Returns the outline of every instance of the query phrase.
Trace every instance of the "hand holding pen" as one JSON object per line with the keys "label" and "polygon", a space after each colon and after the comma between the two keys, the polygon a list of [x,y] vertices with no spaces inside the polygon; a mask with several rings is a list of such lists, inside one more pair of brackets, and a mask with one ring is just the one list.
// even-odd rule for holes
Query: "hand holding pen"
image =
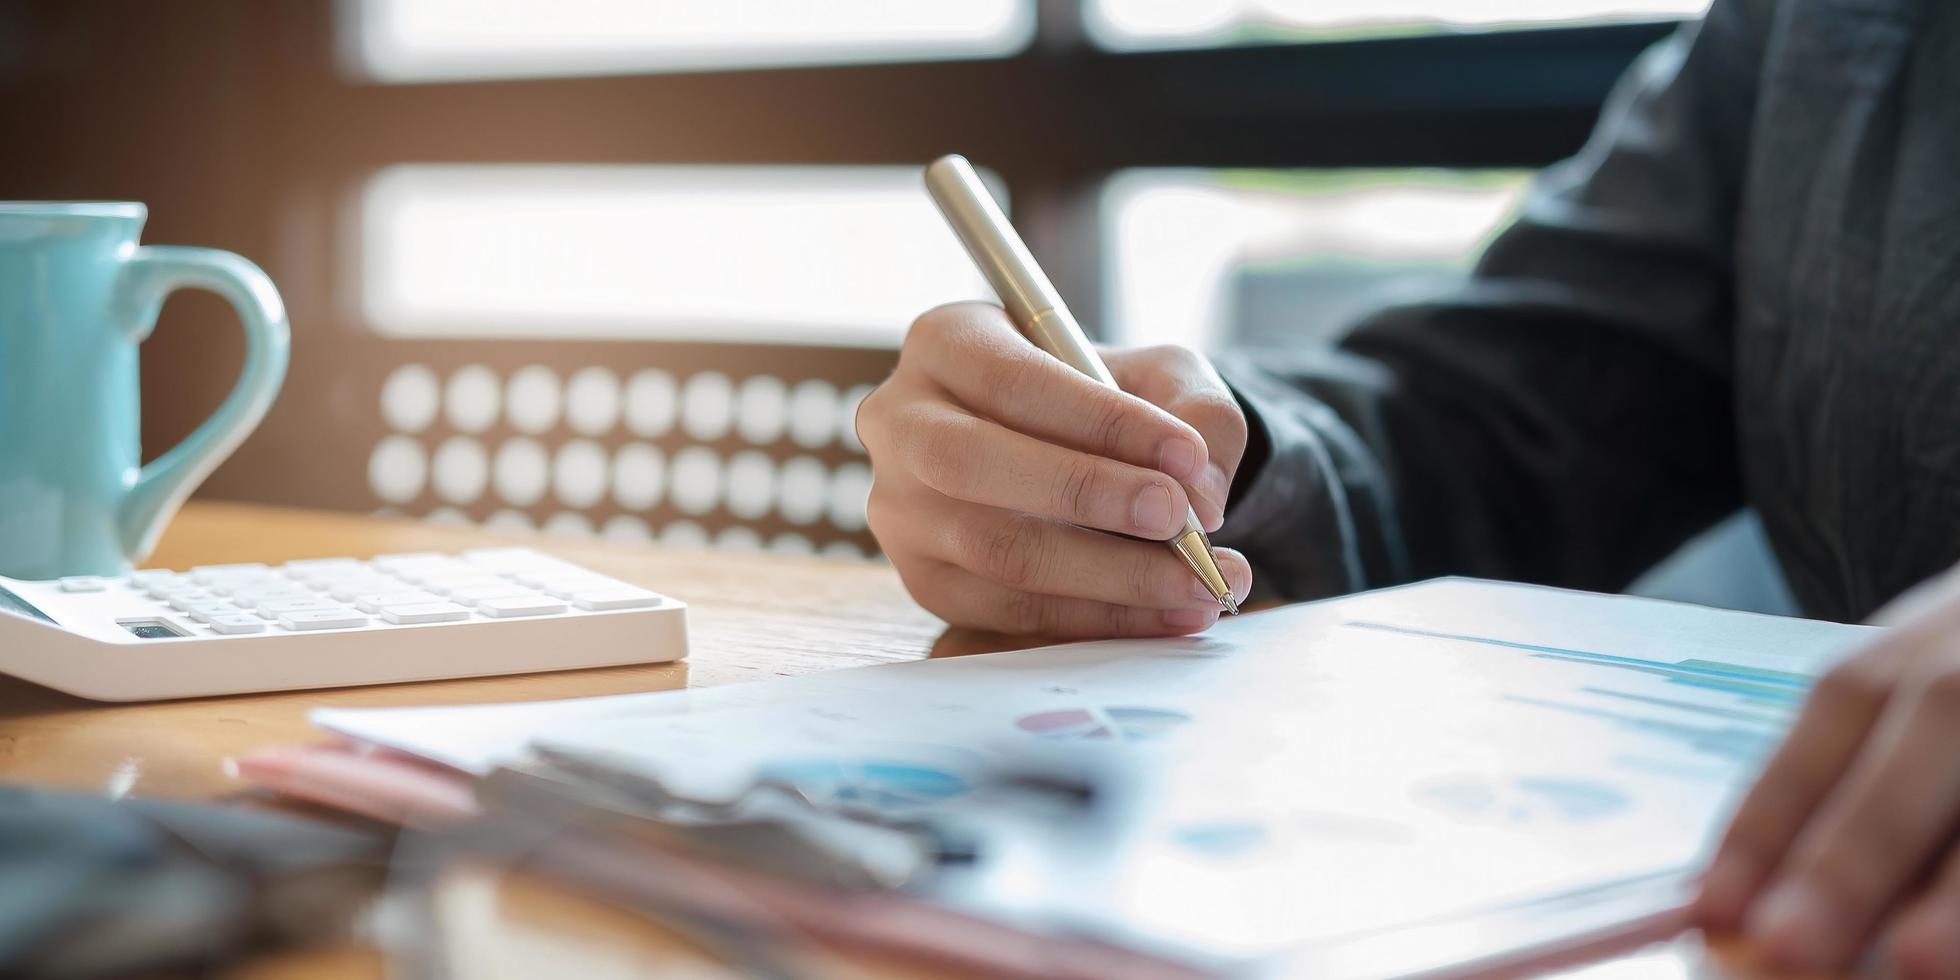
{"label": "hand holding pen", "polygon": [[1103,353],[1109,385],[1037,347],[1002,307],[967,302],[930,311],[913,324],[894,373],[859,408],[858,431],[871,456],[875,477],[868,513],[872,529],[916,599],[951,624],[1062,637],[1179,635],[1203,630],[1251,587],[1251,568],[1238,552],[1201,546],[1201,555],[1214,559],[1218,580],[1210,588],[1175,545],[1195,529],[1216,531],[1247,437],[1246,420],[1233,396],[1204,358],[1175,346]]}

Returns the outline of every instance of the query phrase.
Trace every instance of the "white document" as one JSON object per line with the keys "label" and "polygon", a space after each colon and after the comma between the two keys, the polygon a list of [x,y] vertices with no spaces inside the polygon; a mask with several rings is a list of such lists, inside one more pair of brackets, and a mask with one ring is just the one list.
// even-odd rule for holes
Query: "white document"
{"label": "white document", "polygon": [[[978,911],[1064,922],[1085,933],[1213,968],[1283,963],[1324,976],[1433,968],[1531,941],[1531,937],[1430,931],[1427,950],[1369,947],[1368,939],[1468,917],[1554,908],[1539,924],[1554,931],[1672,907],[1740,792],[1791,721],[1813,677],[1868,636],[1869,629],[1642,600],[1461,580],[1440,581],[1230,619],[1200,638],[1114,641],[860,669],[697,691],[502,707],[316,712],[317,723],[344,734],[478,772],[538,745],[603,761],[694,797],[730,798],[763,775],[795,782],[818,801],[903,815],[956,806],[977,771],[1044,750],[1102,751],[1140,774],[1118,864],[1058,879],[1051,860],[978,883],[959,903]],[[1638,891],[1645,905],[1613,905],[1615,889]]]}

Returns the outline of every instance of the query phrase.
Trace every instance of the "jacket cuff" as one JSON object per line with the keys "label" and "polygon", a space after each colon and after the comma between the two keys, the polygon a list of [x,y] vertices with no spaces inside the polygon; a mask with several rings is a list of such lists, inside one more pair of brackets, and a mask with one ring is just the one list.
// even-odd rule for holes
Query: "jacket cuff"
{"label": "jacket cuff", "polygon": [[1368,587],[1358,552],[1353,515],[1326,440],[1313,424],[1314,418],[1334,418],[1331,409],[1307,395],[1269,377],[1250,365],[1226,357],[1215,359],[1216,366],[1247,415],[1249,431],[1255,439],[1264,436],[1263,458],[1249,446],[1248,461],[1258,468],[1235,482],[1220,531],[1210,536],[1215,544],[1240,550],[1254,568],[1254,596],[1304,599],[1349,593]]}

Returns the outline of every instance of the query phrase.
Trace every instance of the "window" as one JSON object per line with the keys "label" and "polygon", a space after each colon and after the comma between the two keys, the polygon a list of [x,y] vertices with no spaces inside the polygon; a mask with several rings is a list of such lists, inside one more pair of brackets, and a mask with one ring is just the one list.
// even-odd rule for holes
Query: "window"
{"label": "window", "polygon": [[1464,273],[1512,213],[1530,175],[1517,171],[1380,170],[1228,171],[1142,169],[1118,173],[1102,195],[1107,337],[1123,344],[1179,343],[1199,349],[1332,338],[1368,310],[1399,296],[1446,286]]}
{"label": "window", "polygon": [[1514,26],[1682,19],[1702,14],[1709,0],[1085,0],[1084,19],[1089,34],[1101,47],[1116,50],[1290,42]]}
{"label": "window", "polygon": [[1033,36],[1033,0],[966,0],[956,3],[895,0],[551,0],[547,2],[494,2],[490,0],[344,0],[352,16],[342,45],[356,75],[385,82],[685,71],[705,69],[997,57],[1021,51]]}
{"label": "window", "polygon": [[935,211],[913,167],[410,165],[391,166],[369,181],[360,211],[358,288],[366,321],[375,332],[395,338],[473,337],[768,342],[802,345],[895,347],[914,316],[935,304],[993,295]]}

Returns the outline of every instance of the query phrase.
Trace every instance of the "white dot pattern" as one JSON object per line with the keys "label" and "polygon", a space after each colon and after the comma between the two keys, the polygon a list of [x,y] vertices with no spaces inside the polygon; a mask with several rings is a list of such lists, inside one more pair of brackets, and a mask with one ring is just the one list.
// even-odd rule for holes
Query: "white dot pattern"
{"label": "white dot pattern", "polygon": [[605,522],[600,531],[601,537],[608,541],[629,544],[650,542],[654,537],[647,522],[633,515],[617,515]]}
{"label": "white dot pattern", "polygon": [[536,529],[530,518],[520,511],[504,509],[492,514],[484,521],[483,528],[502,534],[520,534],[534,532]]}
{"label": "white dot pattern", "polygon": [[444,405],[449,424],[459,431],[473,433],[487,429],[498,417],[500,396],[498,379],[494,372],[482,365],[470,365],[459,369],[450,377],[445,393]]}
{"label": "white dot pattern", "polygon": [[737,525],[725,528],[715,535],[713,544],[716,549],[728,551],[753,552],[762,550],[763,545],[759,534],[749,527]]}
{"label": "white dot pattern", "polygon": [[393,503],[406,503],[421,494],[427,478],[428,464],[421,446],[413,438],[403,435],[393,435],[384,438],[377,444],[371,455],[368,468],[369,487],[383,500]]}
{"label": "white dot pattern", "polygon": [[872,482],[872,471],[863,463],[851,462],[841,466],[832,474],[828,497],[830,524],[842,530],[854,532],[864,530],[866,523],[866,503]]}
{"label": "white dot pattern", "polygon": [[864,384],[849,389],[840,400],[836,424],[839,438],[843,445],[851,451],[862,454],[866,449],[858,438],[856,430],[856,415],[862,402],[874,389],[874,385]]}
{"label": "white dot pattern", "polygon": [[679,451],[673,459],[670,494],[673,505],[683,513],[691,515],[702,515],[714,509],[721,495],[721,468],[717,456],[706,447],[692,446]]}
{"label": "white dot pattern", "polygon": [[660,543],[669,547],[696,549],[706,548],[709,543],[709,536],[702,526],[692,521],[680,520],[667,524],[658,535]]}
{"label": "white dot pattern", "polygon": [[801,556],[810,556],[816,554],[816,548],[807,536],[793,532],[786,532],[775,537],[769,542],[768,550],[774,554]]}
{"label": "white dot pattern", "polygon": [[468,437],[459,436],[448,439],[438,448],[433,461],[433,483],[438,495],[451,503],[459,505],[471,504],[481,497],[488,479],[489,466],[487,456],[480,442]]}
{"label": "white dot pattern", "polygon": [[785,462],[782,468],[778,488],[778,508],[783,518],[793,524],[806,525],[815,522],[827,510],[827,473],[821,462],[811,456],[796,456]]}
{"label": "white dot pattern", "polygon": [[465,513],[455,508],[447,507],[440,507],[426,515],[424,522],[433,525],[455,527],[464,527],[469,526],[473,523]]}
{"label": "white dot pattern", "polygon": [[638,511],[651,509],[658,503],[664,491],[666,470],[664,457],[657,448],[645,443],[630,443],[618,449],[613,462],[613,499],[623,508]]}
{"label": "white dot pattern", "polygon": [[821,379],[809,379],[798,383],[791,393],[789,427],[791,439],[800,447],[811,449],[822,447],[832,439],[836,431],[836,419],[838,407],[838,393],[835,385]]}
{"label": "white dot pattern", "polygon": [[557,423],[561,409],[561,391],[557,376],[548,368],[541,365],[531,365],[520,369],[510,377],[506,394],[508,420],[515,429],[528,434],[539,434],[549,430]]}
{"label": "white dot pattern", "polygon": [[720,439],[728,432],[732,421],[734,393],[732,384],[727,376],[718,372],[704,371],[691,376],[683,387],[681,395],[681,414],[683,430],[692,438],[706,442]]}
{"label": "white dot pattern", "polygon": [[381,390],[380,407],[384,421],[393,430],[410,433],[419,432],[432,424],[440,407],[441,394],[438,376],[429,367],[419,364],[408,364],[397,368],[386,380]]}
{"label": "white dot pattern", "polygon": [[594,536],[596,532],[590,519],[582,514],[574,512],[560,512],[552,515],[543,522],[540,529],[547,534],[561,537],[576,538],[588,538]]}
{"label": "white dot pattern", "polygon": [[646,369],[635,373],[627,383],[625,395],[625,423],[630,432],[645,438],[655,438],[666,434],[673,426],[677,413],[677,390],[675,381],[669,373],[656,369]]}
{"label": "white dot pattern", "polygon": [[726,505],[731,514],[745,520],[756,520],[766,516],[775,503],[776,483],[775,465],[767,454],[756,450],[746,450],[730,458],[726,476]]}
{"label": "white dot pattern", "polygon": [[548,481],[550,466],[545,449],[534,439],[518,437],[507,441],[499,447],[493,462],[492,473],[493,485],[499,498],[504,502],[516,507],[526,507],[536,503],[543,497]]}
{"label": "white dot pattern", "polygon": [[837,560],[850,560],[863,561],[866,556],[863,550],[855,543],[847,540],[835,540],[823,546],[819,553],[824,557]]}
{"label": "white dot pattern", "polygon": [[567,425],[574,431],[589,436],[602,435],[614,427],[620,414],[622,397],[619,380],[613,372],[603,367],[587,367],[575,373],[567,383],[565,408]]}
{"label": "white dot pattern", "polygon": [[558,499],[568,507],[580,509],[589,507],[597,503],[605,496],[608,485],[608,455],[596,442],[576,438],[560,447],[553,466],[553,486]]}
{"label": "white dot pattern", "polygon": [[756,375],[745,379],[738,392],[736,406],[736,427],[743,440],[758,445],[769,445],[782,437],[788,422],[788,390],[782,379],[769,375]]}
{"label": "white dot pattern", "polygon": [[[856,542],[791,531],[766,539],[752,525],[775,516],[800,528],[826,524],[849,535],[863,532],[872,472],[864,462],[848,461],[833,469],[815,455],[797,455],[780,463],[765,449],[742,449],[725,460],[707,445],[685,446],[671,456],[650,441],[616,443],[606,437],[621,428],[644,441],[667,437],[677,428],[694,442],[716,442],[731,435],[756,448],[786,442],[814,451],[832,443],[860,456],[864,450],[855,433],[855,412],[876,386],[861,383],[846,390],[817,377],[790,385],[781,376],[755,373],[736,383],[721,371],[698,371],[679,380],[663,369],[641,369],[626,377],[605,365],[580,367],[565,380],[539,363],[522,367],[505,381],[484,364],[456,368],[445,380],[426,363],[396,366],[381,385],[379,409],[391,433],[376,444],[369,458],[368,485],[380,501],[407,506],[430,492],[444,504],[423,518],[437,523],[473,523],[467,512],[483,504],[499,507],[482,525],[502,533],[550,533],[621,541],[770,551],[862,560],[866,553]],[[694,520],[676,520],[657,528],[647,522],[665,503],[686,516],[705,516],[721,508],[741,523],[712,533]],[[440,417],[460,433],[429,451],[411,434],[428,430]],[[471,434],[489,431],[501,418],[521,434],[488,446]],[[564,508],[539,524],[531,514],[548,497]],[[578,437],[563,441],[548,435],[561,423]],[[610,503],[622,510],[594,526]]]}

